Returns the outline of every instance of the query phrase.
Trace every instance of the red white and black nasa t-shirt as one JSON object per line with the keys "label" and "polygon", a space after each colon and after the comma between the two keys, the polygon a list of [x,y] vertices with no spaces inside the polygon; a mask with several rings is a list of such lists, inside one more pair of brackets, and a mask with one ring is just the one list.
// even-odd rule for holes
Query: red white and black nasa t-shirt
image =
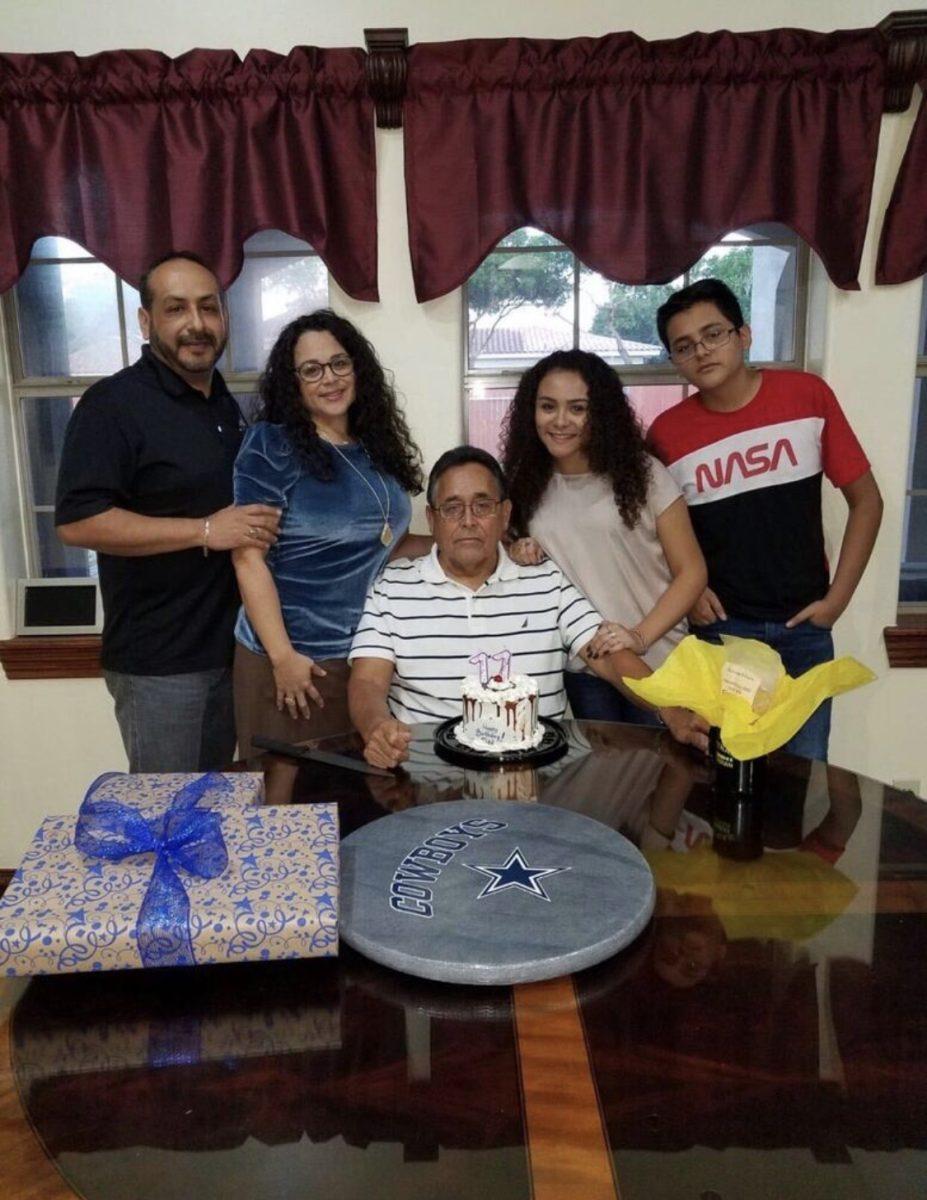
{"label": "red white and black nasa t-shirt", "polygon": [[649,442],[683,491],[697,537],[707,561],[710,587],[717,593],[728,615],[776,621],[786,620],[808,604],[824,595],[829,585],[821,515],[821,473],[837,487],[847,486],[869,470],[868,462],[831,389],[819,377],[801,372],[766,370],[755,398],[741,410],[727,413],[708,410],[696,394],[659,416],[649,429]]}

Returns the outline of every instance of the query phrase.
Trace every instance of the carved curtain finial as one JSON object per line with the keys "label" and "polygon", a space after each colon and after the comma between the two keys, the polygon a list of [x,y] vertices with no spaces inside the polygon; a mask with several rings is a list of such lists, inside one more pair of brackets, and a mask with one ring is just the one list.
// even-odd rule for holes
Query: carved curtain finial
{"label": "carved curtain finial", "polygon": [[364,30],[365,42],[368,51],[367,68],[368,90],[376,105],[376,122],[378,128],[402,128],[402,104],[405,92],[407,68],[406,59],[406,49],[408,45],[408,28],[371,28]]}
{"label": "carved curtain finial", "polygon": [[927,77],[927,10],[913,10],[890,13],[877,27],[888,40],[884,112],[904,112],[910,104],[914,84]]}

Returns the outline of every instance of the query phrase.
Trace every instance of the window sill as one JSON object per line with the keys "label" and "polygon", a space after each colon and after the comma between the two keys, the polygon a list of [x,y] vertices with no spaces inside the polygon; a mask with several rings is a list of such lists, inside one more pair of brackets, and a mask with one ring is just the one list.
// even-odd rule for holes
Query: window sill
{"label": "window sill", "polygon": [[100,663],[100,637],[96,635],[65,635],[61,636],[43,636],[17,637],[0,642],[0,664],[9,680],[61,679],[66,678],[99,678],[102,674]]}
{"label": "window sill", "polygon": [[927,614],[918,613],[907,615],[900,615],[896,626],[886,627],[883,632],[890,668],[927,667]]}
{"label": "window sill", "polygon": [[[100,663],[100,637],[91,635],[18,637],[0,642],[0,664],[9,680],[68,678],[99,678],[102,674]],[[901,624],[884,628],[883,632],[890,668],[927,667],[927,621],[919,617],[900,618]]]}

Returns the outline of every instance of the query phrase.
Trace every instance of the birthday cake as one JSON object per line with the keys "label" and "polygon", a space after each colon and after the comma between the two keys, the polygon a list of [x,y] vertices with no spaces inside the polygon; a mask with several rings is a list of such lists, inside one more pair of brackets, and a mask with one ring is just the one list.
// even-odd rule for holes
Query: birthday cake
{"label": "birthday cake", "polygon": [[521,751],[536,748],[543,738],[545,732],[538,719],[538,687],[536,679],[516,673],[507,677],[500,674],[490,677],[484,684],[478,676],[467,676],[462,682],[463,716],[454,730],[458,741],[474,750],[490,753]]}

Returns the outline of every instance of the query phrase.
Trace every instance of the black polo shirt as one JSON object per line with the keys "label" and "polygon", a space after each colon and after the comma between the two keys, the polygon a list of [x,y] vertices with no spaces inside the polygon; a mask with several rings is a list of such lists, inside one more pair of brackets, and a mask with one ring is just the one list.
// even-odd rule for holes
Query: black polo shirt
{"label": "black polo shirt", "polygon": [[[76,406],[66,432],[59,472],[56,505],[56,525],[70,524],[116,507],[152,517],[204,517],[232,503],[232,470],[245,425],[239,409],[219,373],[214,373],[209,398],[190,386],[152,354],[147,344],[138,362],[89,388]],[[98,555],[100,585],[104,604],[102,663],[106,669],[131,674],[178,674],[228,666],[233,654],[233,630],[239,599],[229,553],[195,549],[147,556]]]}

